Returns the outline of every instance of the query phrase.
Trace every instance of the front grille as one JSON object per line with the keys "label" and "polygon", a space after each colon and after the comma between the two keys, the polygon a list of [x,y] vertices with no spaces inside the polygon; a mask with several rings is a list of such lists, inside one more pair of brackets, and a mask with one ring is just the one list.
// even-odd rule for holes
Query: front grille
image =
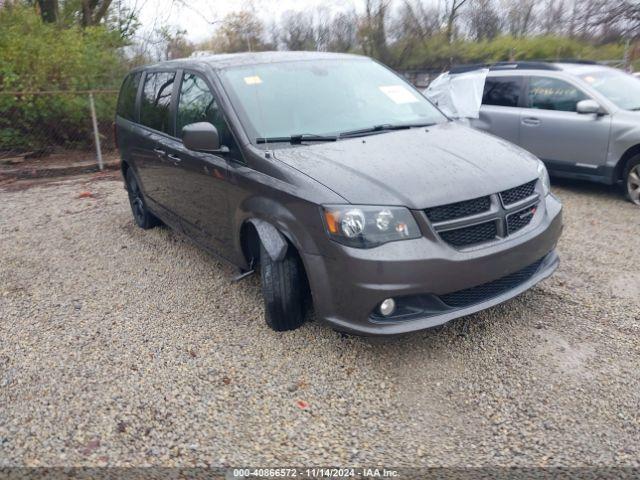
{"label": "front grille", "polygon": [[453,246],[460,247],[473,245],[493,240],[497,237],[497,229],[495,220],[491,220],[491,221],[458,229],[438,232],[442,239]]}
{"label": "front grille", "polygon": [[450,204],[431,208],[426,210],[427,217],[433,222],[440,222],[474,215],[488,211],[491,204],[489,196]]}
{"label": "front grille", "polygon": [[447,306],[458,308],[473,305],[490,299],[500,295],[522,284],[531,278],[537,272],[543,260],[543,258],[519,271],[488,283],[467,289],[443,295],[439,297]]}
{"label": "front grille", "polygon": [[527,226],[531,221],[537,209],[537,206],[532,206],[510,215],[507,218],[507,225],[508,235],[516,232]]}
{"label": "front grille", "polygon": [[[425,210],[427,217],[433,224],[434,229],[444,241],[454,247],[466,247],[492,241],[497,238],[504,238],[524,228],[531,223],[539,203],[535,190],[537,179],[527,183],[492,195],[455,203],[429,208]],[[455,221],[456,228],[451,229],[452,225],[447,221]],[[520,206],[520,211],[514,211]],[[473,222],[482,222],[477,225]],[[524,205],[528,206],[522,209]]]}
{"label": "front grille", "polygon": [[530,197],[534,194],[535,190],[536,180],[527,183],[502,192],[501,191],[500,195],[503,205],[509,205]]}

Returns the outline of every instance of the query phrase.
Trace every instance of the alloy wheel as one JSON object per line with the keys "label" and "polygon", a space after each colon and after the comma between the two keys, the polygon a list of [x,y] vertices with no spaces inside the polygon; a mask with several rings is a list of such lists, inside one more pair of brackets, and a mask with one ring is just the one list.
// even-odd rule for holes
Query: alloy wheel
{"label": "alloy wheel", "polygon": [[142,224],[144,221],[144,204],[142,199],[140,190],[135,179],[136,178],[131,177],[129,184],[129,196],[132,209],[135,218],[138,224]]}
{"label": "alloy wheel", "polygon": [[627,189],[630,200],[637,205],[640,205],[640,163],[631,169],[628,175],[627,180]]}

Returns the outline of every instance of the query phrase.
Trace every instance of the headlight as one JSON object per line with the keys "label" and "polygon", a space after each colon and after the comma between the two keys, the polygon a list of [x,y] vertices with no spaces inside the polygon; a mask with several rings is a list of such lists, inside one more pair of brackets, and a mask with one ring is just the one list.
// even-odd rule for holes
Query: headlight
{"label": "headlight", "polygon": [[345,245],[360,248],[370,248],[393,241],[418,238],[421,236],[419,229],[410,211],[403,207],[353,206],[325,206],[323,210],[324,223],[330,238]]}
{"label": "headlight", "polygon": [[543,196],[546,196],[550,191],[550,180],[548,172],[543,162],[539,160],[538,167],[538,175],[541,181],[543,188]]}

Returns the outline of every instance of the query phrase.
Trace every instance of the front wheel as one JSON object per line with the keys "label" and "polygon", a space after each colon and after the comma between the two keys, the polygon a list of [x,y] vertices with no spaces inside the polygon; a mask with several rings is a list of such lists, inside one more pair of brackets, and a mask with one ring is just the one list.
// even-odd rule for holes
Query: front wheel
{"label": "front wheel", "polygon": [[625,170],[625,176],[624,176],[626,187],[627,198],[635,204],[640,206],[640,154],[630,159]]}
{"label": "front wheel", "polygon": [[307,291],[306,287],[307,283],[303,265],[299,257],[293,248],[289,246],[285,258],[280,261],[273,261],[261,243],[260,250],[260,268],[265,309],[265,319],[270,328],[276,331],[285,331],[297,329],[304,323],[306,297]]}

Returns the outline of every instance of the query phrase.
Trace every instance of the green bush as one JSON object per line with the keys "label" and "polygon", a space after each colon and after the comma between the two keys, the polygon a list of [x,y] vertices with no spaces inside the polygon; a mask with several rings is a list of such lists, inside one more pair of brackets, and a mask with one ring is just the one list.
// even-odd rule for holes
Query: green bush
{"label": "green bush", "polygon": [[[83,29],[76,27],[66,28],[56,25],[43,23],[32,7],[0,7],[0,150],[27,149],[31,150],[52,146],[89,146],[92,141],[88,96],[84,94],[59,93],[45,94],[16,94],[12,92],[65,92],[94,89],[117,89],[124,72],[124,63],[118,52],[122,45],[119,35],[100,26]],[[100,121],[105,123],[113,119],[116,99],[116,93],[96,95],[96,109]]]}
{"label": "green bush", "polygon": [[443,36],[435,36],[413,49],[411,54],[400,68],[446,68],[452,64],[479,63],[501,61],[506,61],[513,58],[517,60],[549,60],[565,58],[597,60],[623,59],[624,46],[620,44],[609,44],[596,46],[584,41],[554,36],[542,36],[526,38],[516,38],[508,36],[501,36],[489,41],[474,42],[461,40],[449,44]]}

